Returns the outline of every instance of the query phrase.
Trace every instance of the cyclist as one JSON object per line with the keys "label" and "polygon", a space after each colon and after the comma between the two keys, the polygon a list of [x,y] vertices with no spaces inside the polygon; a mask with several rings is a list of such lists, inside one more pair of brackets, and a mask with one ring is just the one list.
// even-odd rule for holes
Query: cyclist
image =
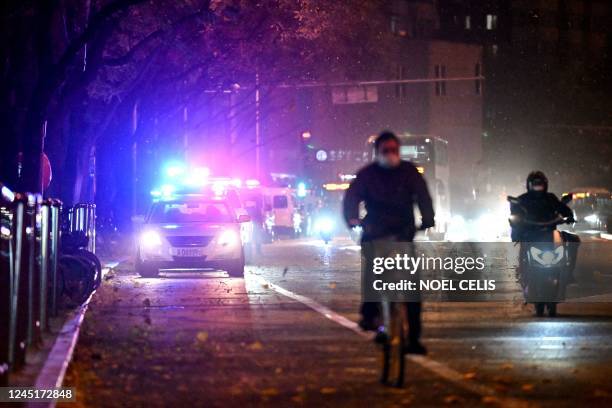
{"label": "cyclist", "polygon": [[[361,242],[362,256],[366,261],[362,263],[365,267],[373,256],[374,246],[379,241],[412,242],[417,229],[414,218],[414,205],[416,201],[422,217],[421,224],[422,229],[434,227],[434,212],[431,199],[425,180],[413,164],[400,158],[400,142],[396,135],[388,131],[383,131],[375,141],[376,160],[359,171],[345,194],[343,205],[343,215],[350,228],[361,226],[363,230]],[[406,353],[426,354],[426,348],[420,343],[421,323],[421,302],[408,302],[409,342],[406,346]],[[360,327],[364,330],[376,331],[381,324],[380,304],[376,302],[363,302],[361,306],[361,316]],[[364,202],[367,214],[363,220],[359,220],[359,204]],[[364,266],[362,276],[367,273]]]}

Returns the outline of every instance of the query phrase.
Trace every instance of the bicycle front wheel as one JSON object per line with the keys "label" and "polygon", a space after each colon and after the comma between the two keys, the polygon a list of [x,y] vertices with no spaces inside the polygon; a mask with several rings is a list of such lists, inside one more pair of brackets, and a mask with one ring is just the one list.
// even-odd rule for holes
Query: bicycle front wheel
{"label": "bicycle front wheel", "polygon": [[385,384],[397,387],[403,386],[404,379],[405,359],[404,347],[407,329],[407,319],[405,307],[403,303],[389,303],[389,320],[386,329],[386,338],[383,343],[382,370],[381,382]]}

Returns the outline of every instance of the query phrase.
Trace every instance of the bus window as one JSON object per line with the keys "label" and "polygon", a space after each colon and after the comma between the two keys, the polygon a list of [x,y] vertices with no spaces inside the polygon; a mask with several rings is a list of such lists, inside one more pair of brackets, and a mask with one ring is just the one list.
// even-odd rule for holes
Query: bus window
{"label": "bus window", "polygon": [[446,165],[448,160],[447,149],[447,144],[443,142],[439,141],[436,141],[435,144],[436,162],[437,160],[438,165]]}
{"label": "bus window", "polygon": [[276,195],[274,196],[273,197],[273,208],[277,209],[281,209],[288,208],[288,203],[287,196],[283,195]]}
{"label": "bus window", "polygon": [[429,152],[428,145],[420,144],[403,144],[403,142],[400,146],[400,157],[405,160],[413,161],[418,163],[421,162],[425,162],[430,160],[430,156]]}

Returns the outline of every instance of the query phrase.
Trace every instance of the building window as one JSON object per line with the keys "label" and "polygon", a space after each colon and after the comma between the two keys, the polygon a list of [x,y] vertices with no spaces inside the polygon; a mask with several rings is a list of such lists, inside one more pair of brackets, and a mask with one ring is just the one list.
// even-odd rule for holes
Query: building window
{"label": "building window", "polygon": [[470,30],[471,28],[471,17],[470,15],[466,15],[465,18],[464,26],[466,30]]}
{"label": "building window", "polygon": [[[480,79],[476,79],[475,82],[475,91],[476,95],[481,95],[482,89],[482,84]],[[482,74],[481,65],[480,63],[476,63],[475,68],[475,77],[480,77]]]}
{"label": "building window", "polygon": [[[440,80],[435,82],[435,96],[441,96],[446,95],[446,81]],[[438,79],[439,78],[446,78],[446,65],[434,65],[434,77]]]}
{"label": "building window", "polygon": [[[395,87],[395,91],[396,97],[401,98],[407,98],[407,85],[403,83],[397,83]],[[398,80],[402,80],[407,79],[407,70],[405,66],[401,65],[397,65],[396,74],[396,79]]]}
{"label": "building window", "polygon": [[493,30],[497,29],[497,15],[489,14],[487,14],[486,17],[486,29],[489,30]]}
{"label": "building window", "polygon": [[332,104],[345,104],[368,103],[374,103],[378,102],[378,90],[377,86],[371,85],[365,86],[337,86],[332,88]]}
{"label": "building window", "polygon": [[390,19],[390,31],[395,34],[397,34],[399,30],[399,20],[397,15],[392,15]]}

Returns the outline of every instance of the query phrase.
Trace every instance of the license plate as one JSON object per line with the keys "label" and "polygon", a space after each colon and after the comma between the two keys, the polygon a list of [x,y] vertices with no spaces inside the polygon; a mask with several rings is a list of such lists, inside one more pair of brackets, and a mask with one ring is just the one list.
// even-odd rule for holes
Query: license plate
{"label": "license plate", "polygon": [[171,251],[171,255],[181,257],[201,257],[203,254],[202,248],[172,248]]}

